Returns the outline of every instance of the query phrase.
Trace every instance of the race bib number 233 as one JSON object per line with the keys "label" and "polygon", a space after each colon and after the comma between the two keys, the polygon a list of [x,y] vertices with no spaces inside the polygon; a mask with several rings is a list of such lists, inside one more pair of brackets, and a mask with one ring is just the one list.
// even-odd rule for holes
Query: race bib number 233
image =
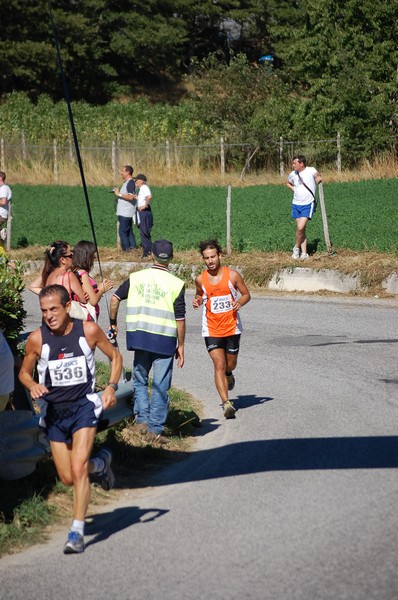
{"label": "race bib number 233", "polygon": [[230,294],[225,296],[219,296],[211,298],[211,313],[221,313],[228,312],[232,310],[232,299]]}

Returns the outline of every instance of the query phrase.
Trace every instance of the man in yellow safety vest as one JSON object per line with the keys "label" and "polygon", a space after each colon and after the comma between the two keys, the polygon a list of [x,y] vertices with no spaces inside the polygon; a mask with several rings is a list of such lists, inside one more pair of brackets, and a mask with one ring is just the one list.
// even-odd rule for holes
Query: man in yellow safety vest
{"label": "man in yellow safety vest", "polygon": [[[174,355],[177,360],[177,366],[181,368],[184,364],[185,314],[185,286],[183,281],[169,272],[168,265],[173,256],[173,244],[167,240],[156,240],[152,248],[153,266],[134,273],[113,293],[110,305],[110,320],[112,328],[117,335],[117,318],[120,301],[127,299],[126,322],[126,335],[127,349],[135,351],[133,366],[134,392],[134,411],[137,429],[152,443],[166,444],[169,440],[163,433],[169,405],[168,391],[171,385]],[[149,373],[152,368],[152,396],[149,398],[148,387]]]}

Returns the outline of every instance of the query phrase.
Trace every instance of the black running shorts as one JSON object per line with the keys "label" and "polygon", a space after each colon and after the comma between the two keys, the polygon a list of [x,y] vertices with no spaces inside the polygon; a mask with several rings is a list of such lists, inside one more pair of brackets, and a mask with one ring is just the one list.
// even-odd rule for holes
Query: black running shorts
{"label": "black running shorts", "polygon": [[237,355],[239,352],[240,340],[241,334],[238,334],[225,337],[206,337],[204,338],[207,349],[209,353],[213,350],[219,348],[224,350],[228,354]]}

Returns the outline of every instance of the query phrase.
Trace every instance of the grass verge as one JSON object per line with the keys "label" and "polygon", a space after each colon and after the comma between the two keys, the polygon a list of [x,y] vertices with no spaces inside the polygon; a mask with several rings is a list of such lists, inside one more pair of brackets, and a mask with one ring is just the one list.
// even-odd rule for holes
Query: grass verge
{"label": "grass verge", "polygon": [[[373,251],[359,251],[335,248],[333,253],[318,252],[309,244],[310,258],[304,263],[291,260],[291,252],[266,252],[254,251],[241,253],[235,251],[229,256],[223,256],[223,263],[242,270],[246,282],[250,287],[251,291],[268,291],[267,286],[274,273],[286,268],[304,267],[316,270],[327,269],[335,270],[345,275],[360,275],[362,288],[354,291],[349,295],[390,297],[381,284],[390,274],[398,271],[398,256],[394,253],[385,253]],[[198,251],[194,250],[177,251],[172,262],[181,266],[177,274],[186,280],[187,287],[193,287],[194,283],[192,273],[200,272],[204,266]],[[115,283],[115,287],[126,278],[125,273],[118,276],[118,269],[123,262],[140,260],[134,257],[127,259],[123,253],[112,248],[100,248],[101,263],[115,263],[115,269],[104,269],[104,276],[113,279]],[[11,251],[11,257],[23,261],[42,259],[44,247],[30,247],[26,249],[15,250]],[[37,274],[30,272],[25,278],[27,286]],[[141,264],[137,262],[137,268],[142,268]],[[279,294],[284,292],[275,292]]]}
{"label": "grass verge", "polygon": [[[132,418],[127,419],[116,426],[97,434],[93,454],[104,444],[113,451],[113,466],[116,478],[116,485],[114,490],[107,492],[93,482],[90,507],[102,505],[118,497],[121,489],[135,489],[145,487],[151,474],[166,465],[186,457],[192,444],[192,438],[196,427],[200,426],[200,407],[187,393],[171,388],[170,393],[170,408],[165,430],[170,439],[170,444],[161,448],[147,443],[144,437],[134,429]],[[45,540],[48,536],[52,526],[69,521],[72,515],[73,497],[72,490],[58,481],[52,457],[48,457],[38,464],[34,473],[22,479],[11,481],[0,480],[0,556],[19,551],[28,546]],[[105,369],[100,368],[99,380],[110,378]]]}

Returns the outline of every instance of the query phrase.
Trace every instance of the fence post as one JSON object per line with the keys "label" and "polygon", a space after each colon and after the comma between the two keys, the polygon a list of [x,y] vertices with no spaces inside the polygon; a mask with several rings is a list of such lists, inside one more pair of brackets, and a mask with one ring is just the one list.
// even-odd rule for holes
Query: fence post
{"label": "fence post", "polygon": [[341,173],[341,143],[340,132],[337,132],[337,169],[338,173]]}
{"label": "fence post", "polygon": [[170,143],[168,139],[166,139],[165,147],[166,149],[166,169],[169,173],[171,171],[171,167],[170,150]]}
{"label": "fence post", "polygon": [[12,200],[9,200],[8,207],[8,212],[7,227],[6,225],[7,230],[6,249],[7,252],[10,251],[11,246],[11,242],[12,222]]}
{"label": "fence post", "polygon": [[58,179],[58,166],[57,147],[57,142],[55,138],[53,141],[53,147],[54,167],[54,179],[57,183]]}
{"label": "fence post", "polygon": [[319,190],[319,194],[321,209],[322,218],[324,234],[325,242],[328,252],[331,253],[332,251],[332,246],[330,240],[328,226],[326,210],[324,199],[323,185],[321,181],[318,186]]}
{"label": "fence post", "polygon": [[229,183],[228,188],[227,198],[226,213],[226,240],[227,252],[227,256],[230,256],[231,252],[231,186]]}
{"label": "fence post", "polygon": [[279,164],[280,176],[282,177],[284,176],[284,172],[283,153],[283,136],[280,136],[279,145]]}
{"label": "fence post", "polygon": [[179,159],[177,147],[176,140],[174,140],[174,157],[176,168],[179,164]]}
{"label": "fence post", "polygon": [[115,145],[115,141],[112,141],[111,159],[113,176],[113,180],[115,183],[116,179],[116,158],[115,153],[116,155]]}
{"label": "fence post", "polygon": [[73,165],[74,161],[74,158],[72,146],[72,137],[70,132],[68,129],[68,133],[69,151],[69,155],[70,161]]}
{"label": "fence post", "polygon": [[223,136],[221,136],[220,141],[220,157],[221,175],[221,179],[224,180],[225,176],[225,153],[224,140]]}
{"label": "fence post", "polygon": [[119,231],[119,221],[117,217],[116,228],[116,246],[118,251],[120,252],[121,250],[121,245]]}
{"label": "fence post", "polygon": [[24,161],[26,161],[27,155],[26,149],[26,145],[25,130],[22,130],[22,157]]}
{"label": "fence post", "polygon": [[1,170],[5,171],[5,149],[4,138],[1,138],[0,145],[0,162]]}
{"label": "fence post", "polygon": [[121,165],[122,161],[121,152],[121,141],[120,132],[117,132],[117,155],[116,153],[117,163],[119,165]]}

